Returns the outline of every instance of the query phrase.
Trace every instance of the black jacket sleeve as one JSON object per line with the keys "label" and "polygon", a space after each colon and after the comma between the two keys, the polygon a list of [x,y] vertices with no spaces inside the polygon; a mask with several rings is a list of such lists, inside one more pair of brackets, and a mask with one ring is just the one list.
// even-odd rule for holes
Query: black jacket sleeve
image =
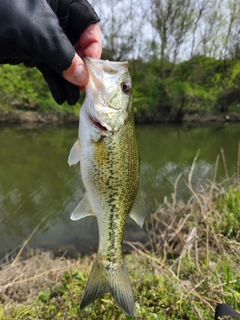
{"label": "black jacket sleeve", "polygon": [[75,51],[73,46],[80,36],[83,31],[91,24],[98,22],[99,18],[89,3],[85,0],[10,0],[6,1],[0,1],[0,63],[18,64],[23,63],[29,67],[37,66],[45,78],[56,101],[60,104],[67,100],[70,104],[74,104],[79,98],[79,90],[76,86],[69,83],[61,76],[62,71],[67,69],[71,64]]}

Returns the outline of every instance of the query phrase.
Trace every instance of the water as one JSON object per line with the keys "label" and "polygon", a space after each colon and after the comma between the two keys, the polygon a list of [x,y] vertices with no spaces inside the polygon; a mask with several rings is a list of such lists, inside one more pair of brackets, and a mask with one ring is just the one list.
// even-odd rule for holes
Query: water
{"label": "water", "polygon": [[[69,151],[77,136],[77,125],[67,126],[33,126],[29,127],[17,126],[0,127],[0,254],[10,250],[23,243],[29,236],[37,225],[43,221],[29,243],[31,247],[42,247],[56,250],[72,247],[83,254],[96,249],[98,242],[98,234],[96,221],[94,217],[89,217],[76,222],[71,221],[69,217],[72,211],[78,203],[84,193],[84,188],[80,179],[79,166],[68,167],[67,160]],[[220,147],[224,150],[229,176],[236,171],[238,146],[240,139],[240,125],[218,126],[191,128],[175,125],[141,125],[136,127],[141,161],[141,183],[145,198],[147,210],[147,214],[153,213],[158,204],[162,202],[165,196],[171,197],[176,179],[181,172],[182,174],[178,187],[178,198],[188,198],[188,190],[186,186],[187,177],[193,160],[198,151],[200,151],[193,176],[193,184],[196,188],[212,176],[217,156],[221,154]],[[129,217],[126,228],[125,240],[140,240],[147,237],[146,232],[141,230]],[[221,159],[217,170],[219,179],[227,176]]]}

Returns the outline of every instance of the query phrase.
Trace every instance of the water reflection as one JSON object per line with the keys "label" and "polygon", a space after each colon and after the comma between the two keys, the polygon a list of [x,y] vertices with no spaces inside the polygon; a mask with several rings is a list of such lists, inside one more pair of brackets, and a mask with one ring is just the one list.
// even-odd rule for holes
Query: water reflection
{"label": "water reflection", "polygon": [[[38,223],[46,216],[47,218],[36,235],[31,239],[30,245],[43,247],[58,248],[65,245],[74,245],[78,251],[85,253],[97,246],[98,240],[97,224],[93,216],[73,223],[69,218],[70,214],[84,194],[84,188],[80,179],[79,166],[69,168],[67,164],[68,153],[77,135],[77,125],[58,127],[49,126],[21,127],[0,127],[0,252],[14,248],[29,236]],[[200,152],[193,175],[193,185],[197,187],[213,174],[216,158],[222,146],[225,152],[229,175],[236,171],[237,152],[240,135],[240,125],[193,128],[185,128],[180,126],[146,125],[137,126],[137,136],[141,160],[141,184],[144,191],[148,214],[154,211],[157,204],[163,201],[164,196],[170,196],[173,191],[173,186],[179,174],[182,173],[178,188],[178,198],[187,197],[188,191],[186,183],[193,159],[200,148]],[[134,222],[128,219],[125,237],[130,240],[138,240],[145,235]],[[226,175],[221,161],[218,170],[218,177]]]}
{"label": "water reflection", "polygon": [[[149,212],[154,211],[156,207],[155,203],[163,202],[164,196],[169,196],[173,191],[174,184],[179,174],[182,173],[182,177],[179,182],[178,187],[178,198],[187,198],[189,195],[188,189],[186,185],[189,172],[191,168],[194,157],[199,153],[198,159],[195,165],[192,180],[192,185],[197,188],[207,180],[212,178],[217,157],[221,154],[220,149],[223,148],[227,164],[228,170],[230,175],[236,171],[238,145],[240,138],[240,125],[189,128],[181,126],[170,126],[164,125],[148,126],[138,126],[137,133],[141,158],[141,178],[143,189],[146,195]],[[217,172],[219,180],[226,176],[222,160],[220,159]]]}

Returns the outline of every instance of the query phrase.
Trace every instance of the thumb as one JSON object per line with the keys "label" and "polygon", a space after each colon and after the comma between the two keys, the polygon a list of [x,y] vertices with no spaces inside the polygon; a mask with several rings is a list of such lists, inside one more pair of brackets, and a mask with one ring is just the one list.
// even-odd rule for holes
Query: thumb
{"label": "thumb", "polygon": [[85,87],[86,83],[87,84],[89,77],[88,72],[83,61],[77,53],[76,52],[71,65],[68,69],[63,71],[62,74],[65,79],[71,83],[76,85],[80,87]]}

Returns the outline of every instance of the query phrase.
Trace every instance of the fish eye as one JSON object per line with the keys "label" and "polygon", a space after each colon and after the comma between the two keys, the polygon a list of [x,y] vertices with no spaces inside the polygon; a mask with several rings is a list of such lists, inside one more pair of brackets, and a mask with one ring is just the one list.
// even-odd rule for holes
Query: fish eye
{"label": "fish eye", "polygon": [[127,92],[131,91],[129,90],[131,89],[129,84],[125,82],[124,81],[121,85],[123,92],[127,93]]}

